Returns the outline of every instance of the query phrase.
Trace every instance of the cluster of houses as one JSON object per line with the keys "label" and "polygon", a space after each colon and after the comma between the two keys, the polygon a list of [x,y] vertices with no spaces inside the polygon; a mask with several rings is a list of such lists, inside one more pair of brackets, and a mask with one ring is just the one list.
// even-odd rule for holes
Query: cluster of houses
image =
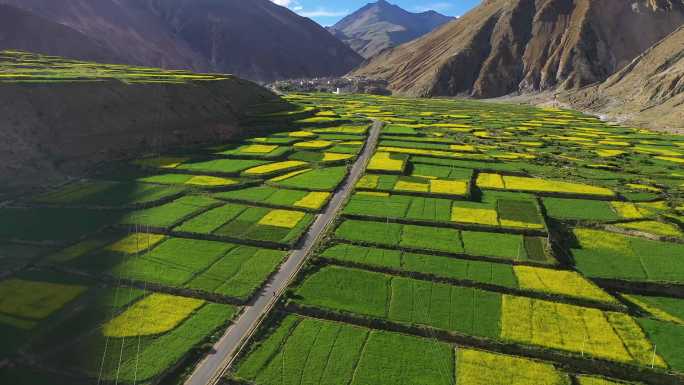
{"label": "cluster of houses", "polygon": [[309,93],[314,92],[341,94],[365,94],[390,95],[391,93],[388,89],[388,85],[387,81],[356,77],[343,77],[339,78],[322,78],[302,79],[280,80],[270,84],[269,87],[277,92],[305,92]]}

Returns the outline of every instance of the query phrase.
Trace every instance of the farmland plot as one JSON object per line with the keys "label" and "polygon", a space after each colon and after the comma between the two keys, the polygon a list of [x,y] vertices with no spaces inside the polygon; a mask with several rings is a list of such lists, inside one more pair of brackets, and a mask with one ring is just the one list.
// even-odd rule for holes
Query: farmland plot
{"label": "farmland plot", "polygon": [[235,372],[235,377],[248,380],[261,385],[292,384],[382,384],[405,383],[425,385],[451,385],[454,380],[454,352],[449,345],[424,339],[399,334],[373,330],[337,323],[288,315],[280,324],[277,329],[239,364]]}
{"label": "farmland plot", "polygon": [[203,175],[179,174],[158,174],[138,178],[136,181],[140,182],[165,185],[180,185],[192,188],[221,188],[238,185],[242,182],[238,179]]}
{"label": "farmland plot", "polygon": [[267,184],[279,187],[295,189],[299,189],[329,192],[333,191],[339,186],[346,176],[348,171],[347,167],[341,166],[335,167],[308,169],[293,172],[269,180]]}
{"label": "farmland plot", "polygon": [[[319,307],[334,312],[343,312],[412,325],[422,325],[467,335],[514,342],[576,353],[582,353],[605,359],[642,365],[650,365],[653,359],[653,346],[636,321],[627,314],[603,311],[598,309],[455,286],[337,267],[325,267],[305,280],[296,290],[296,302],[309,306]],[[655,365],[666,367],[666,360],[656,355]],[[677,360],[670,359],[671,365],[677,365]]]}
{"label": "farmland plot", "polygon": [[175,228],[174,231],[183,233],[212,235],[221,238],[244,240],[274,244],[292,245],[298,241],[313,220],[313,216],[301,211],[274,209],[241,205],[230,203],[211,210],[188,221]]}
{"label": "farmland plot", "polygon": [[[232,288],[238,294],[233,297],[241,298],[249,296],[252,292],[236,287],[241,284],[253,289],[260,285],[282,259],[284,253],[245,246],[241,247],[227,243],[186,239],[170,238],[158,246],[142,255],[130,257],[113,268],[109,273],[117,277],[160,284],[175,287],[187,287],[213,293],[218,292],[229,296]],[[258,271],[253,271],[254,267],[259,267]],[[226,275],[217,275],[218,272]],[[230,283],[236,286],[231,288]]]}
{"label": "farmland plot", "polygon": [[302,209],[318,211],[327,203],[332,194],[325,192],[310,192],[303,190],[298,190],[280,189],[268,186],[258,186],[215,194],[214,197],[231,201],[258,204],[264,204]]}
{"label": "farmland plot", "polygon": [[580,247],[572,249],[579,271],[590,277],[626,280],[631,281],[676,282],[684,282],[684,268],[680,262],[681,258],[684,254],[684,245],[678,243],[662,242],[597,230],[582,228],[574,229],[574,234],[578,241]]}
{"label": "farmland plot", "polygon": [[121,225],[138,226],[145,226],[168,229],[177,225],[187,219],[220,204],[220,201],[204,196],[196,195],[198,196],[186,196],[161,206],[130,212],[123,216],[119,221]]}

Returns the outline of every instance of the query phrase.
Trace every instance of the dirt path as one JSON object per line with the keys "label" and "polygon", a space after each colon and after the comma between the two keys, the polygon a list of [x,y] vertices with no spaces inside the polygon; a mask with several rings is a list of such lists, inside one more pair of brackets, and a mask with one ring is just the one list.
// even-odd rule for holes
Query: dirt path
{"label": "dirt path", "polygon": [[282,264],[279,270],[254,301],[246,307],[234,324],[229,327],[221,339],[214,345],[213,350],[204,360],[200,362],[184,385],[215,385],[230,366],[234,358],[273,307],[293,277],[298,273],[317,242],[324,233],[328,226],[336,217],[357,183],[363,174],[370,158],[375,151],[382,125],[381,121],[373,123],[365,148],[354,164],[342,187],[333,196],[325,211],[318,215],[314,223],[305,235],[300,248],[293,251],[286,262]]}

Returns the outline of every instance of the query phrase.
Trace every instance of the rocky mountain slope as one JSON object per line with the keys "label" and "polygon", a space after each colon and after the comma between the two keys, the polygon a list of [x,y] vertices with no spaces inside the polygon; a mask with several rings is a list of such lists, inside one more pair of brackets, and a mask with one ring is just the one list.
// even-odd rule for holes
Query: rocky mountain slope
{"label": "rocky mountain slope", "polygon": [[65,56],[77,59],[90,59],[107,62],[113,62],[118,60],[118,56],[113,52],[87,36],[71,28],[8,5],[0,4],[0,50],[12,49],[17,50],[33,50],[51,55]]}
{"label": "rocky mountain slope", "polygon": [[669,129],[684,133],[684,26],[679,29],[649,49],[620,71],[604,82],[572,93],[560,95],[561,100],[571,103],[574,107],[606,115],[612,118],[656,129]]}
{"label": "rocky mountain slope", "polygon": [[482,4],[458,20],[419,39],[380,54],[352,74],[388,80],[393,91],[416,96],[467,95],[478,97],[495,97],[521,91],[532,91],[552,89],[575,89],[603,80],[623,68],[646,49],[669,34],[684,23],[684,0],[484,0]]}
{"label": "rocky mountain slope", "polygon": [[416,13],[409,12],[396,5],[391,4],[384,0],[380,0],[374,3],[370,3],[344,18],[328,29],[336,36],[365,58],[370,58],[386,48],[394,47],[418,38],[453,20],[453,18],[431,11]]}
{"label": "rocky mountain slope", "polygon": [[[341,75],[352,69],[362,61],[361,57],[317,24],[267,0],[96,0],[0,0],[0,3],[12,5],[79,32],[115,54],[117,61],[130,64],[208,72],[230,73],[256,81],[267,81],[283,78]],[[39,52],[40,44],[29,45],[25,49]]]}
{"label": "rocky mountain slope", "polygon": [[148,10],[157,16],[169,27],[175,36],[185,42],[209,62],[212,71],[233,73],[246,78],[263,81],[276,79],[343,75],[361,62],[361,57],[310,19],[298,16],[286,8],[278,6],[267,0],[227,0],[223,1],[207,0],[142,0]]}

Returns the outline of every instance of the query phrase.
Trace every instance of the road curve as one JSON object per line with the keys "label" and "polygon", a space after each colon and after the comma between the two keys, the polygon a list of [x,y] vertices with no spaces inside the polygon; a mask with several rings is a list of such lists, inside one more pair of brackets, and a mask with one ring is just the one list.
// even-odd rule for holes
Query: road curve
{"label": "road curve", "polygon": [[305,235],[300,248],[291,252],[286,262],[281,265],[278,271],[250,305],[246,306],[236,321],[228,328],[223,336],[213,347],[213,352],[208,355],[201,361],[187,380],[184,385],[215,385],[226,372],[236,355],[258,327],[261,322],[273,307],[288,285],[301,268],[312,250],[329,225],[337,216],[364,172],[370,158],[375,150],[383,123],[375,120],[372,127],[364,149],[355,162],[348,176],[340,189],[334,194],[324,212],[318,215],[315,221]]}

